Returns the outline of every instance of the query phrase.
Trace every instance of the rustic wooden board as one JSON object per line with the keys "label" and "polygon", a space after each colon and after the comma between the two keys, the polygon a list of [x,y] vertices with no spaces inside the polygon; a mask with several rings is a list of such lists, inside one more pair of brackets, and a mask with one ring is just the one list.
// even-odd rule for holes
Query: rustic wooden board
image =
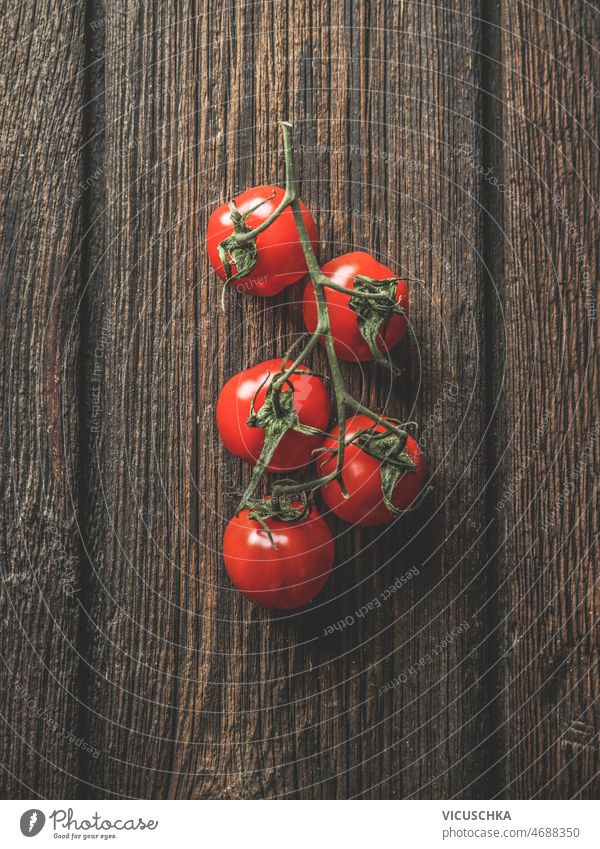
{"label": "rustic wooden board", "polygon": [[[106,235],[94,249],[101,262],[88,289],[91,353],[102,338],[102,425],[90,441],[91,521],[90,734],[103,742],[103,757],[89,760],[91,792],[179,797],[429,797],[455,794],[485,771],[486,757],[477,744],[488,728],[485,634],[473,616],[488,580],[483,571],[484,509],[483,277],[479,263],[478,179],[470,166],[455,168],[455,145],[478,145],[479,24],[468,1],[457,15],[416,4],[318,4],[295,4],[206,4],[190,17],[176,4],[130,6],[125,15],[106,10],[104,103],[94,120],[104,125],[105,190],[95,187],[94,205]],[[349,382],[374,405],[414,419],[434,414],[426,432],[434,492],[424,510],[385,533],[358,534],[335,524],[338,568],[321,601],[310,610],[284,617],[257,610],[231,590],[220,559],[221,535],[247,471],[219,448],[214,422],[214,398],[225,379],[245,365],[280,353],[301,329],[299,287],[271,302],[232,297],[226,318],[218,313],[219,284],[210,269],[202,245],[209,210],[245,186],[283,179],[279,121],[288,116],[296,125],[303,196],[318,219],[323,259],[353,248],[370,249],[388,263],[427,282],[413,287],[413,337],[404,350],[407,377],[391,390],[384,376],[347,369]],[[364,617],[352,616],[414,567],[420,572],[404,589]],[[419,664],[404,686],[380,694],[383,685]],[[437,657],[434,648],[463,621],[468,625]],[[354,625],[325,637],[326,627],[350,615]],[[473,795],[486,795],[485,779]]]}
{"label": "rustic wooden board", "polygon": [[509,494],[499,513],[505,581],[506,649],[509,660],[506,681],[507,760],[506,783],[500,790],[508,796],[545,798],[598,797],[600,764],[599,733],[600,727],[598,633],[598,528],[597,476],[599,467],[597,323],[598,239],[598,86],[600,78],[598,10],[591,5],[559,2],[541,11],[528,4],[506,4],[503,15],[504,115],[504,184],[512,193],[505,203],[505,255],[503,331],[506,339],[506,371],[504,376],[505,430],[499,456],[503,471],[500,495]]}
{"label": "rustic wooden board", "polygon": [[97,369],[99,377],[100,411],[87,410],[89,433],[89,543],[92,568],[88,589],[89,733],[102,742],[102,757],[88,760],[89,794],[159,797],[173,793],[170,775],[176,768],[176,743],[189,705],[180,699],[188,665],[201,649],[203,637],[203,592],[196,548],[196,498],[192,468],[197,416],[194,363],[196,229],[194,77],[198,72],[196,22],[166,4],[120,6],[109,4],[93,9],[103,28],[103,86],[95,80],[90,111],[90,141],[100,162],[100,177],[89,197],[94,228],[86,299],[90,338],[85,380],[91,386]]}
{"label": "rustic wooden board", "polygon": [[[523,4],[386,2],[243,0],[236,4],[91,0],[70,12],[47,0],[36,9],[9,12],[1,21],[0,138],[7,153],[0,164],[3,374],[1,380],[5,536],[2,540],[2,772],[0,796],[195,798],[504,798],[596,796],[598,770],[597,513],[594,472],[598,464],[596,332],[591,301],[598,274],[598,16],[590,5],[555,4],[550,13]],[[300,285],[267,302],[232,294],[226,316],[219,311],[220,285],[204,254],[205,229],[212,208],[249,186],[283,180],[280,120],[295,124],[302,195],[318,221],[321,259],[359,248],[424,283],[412,285],[411,337],[397,353],[407,372],[393,387],[381,372],[344,367],[349,385],[372,406],[420,422],[433,488],[422,508],[383,533],[354,531],[335,522],[337,569],[317,604],[301,612],[279,616],[254,608],[230,587],[220,554],[223,531],[249,470],[222,450],[213,411],[220,386],[241,367],[283,352],[302,329]]]}
{"label": "rustic wooden board", "polygon": [[0,633],[1,798],[77,797],[82,737],[78,699],[79,551],[76,518],[77,490],[77,361],[79,337],[77,314],[80,253],[79,186],[81,178],[81,98],[84,60],[82,7],[48,0],[42,7],[18,4],[4,9],[0,29],[0,263],[2,286],[0,329],[3,368],[0,377],[3,532],[1,542]]}

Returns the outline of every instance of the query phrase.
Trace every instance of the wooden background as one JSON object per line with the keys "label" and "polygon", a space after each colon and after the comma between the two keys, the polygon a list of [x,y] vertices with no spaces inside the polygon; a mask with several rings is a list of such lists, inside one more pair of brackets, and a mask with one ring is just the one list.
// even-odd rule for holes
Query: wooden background
{"label": "wooden background", "polygon": [[[596,289],[599,267],[600,8],[578,0],[456,0],[450,2],[318,0],[26,2],[4,3],[0,23],[0,262],[2,285],[2,563],[0,663],[1,797],[108,798],[590,798],[599,792],[598,510],[596,480],[599,459]],[[248,470],[219,447],[213,409],[220,385],[244,365],[278,355],[301,329],[300,286],[270,301],[231,296],[226,317],[219,310],[220,285],[208,265],[203,243],[207,218],[214,206],[249,185],[282,181],[281,119],[295,124],[302,195],[318,222],[322,260],[356,247],[425,282],[412,288],[411,337],[398,353],[407,373],[394,387],[376,370],[345,368],[350,385],[371,404],[422,423],[433,491],[420,511],[385,531],[356,532],[335,522],[337,570],[317,604],[287,616],[255,609],[231,589],[219,555],[222,534]],[[376,610],[355,615],[412,567],[418,574]],[[326,636],[326,628],[347,616],[355,622]]]}

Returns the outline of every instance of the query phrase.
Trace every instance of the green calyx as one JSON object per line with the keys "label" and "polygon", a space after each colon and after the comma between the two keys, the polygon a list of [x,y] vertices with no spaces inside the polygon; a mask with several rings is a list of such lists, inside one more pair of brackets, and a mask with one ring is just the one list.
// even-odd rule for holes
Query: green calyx
{"label": "green calyx", "polygon": [[[236,280],[249,274],[256,265],[257,257],[256,239],[240,242],[238,236],[252,232],[252,228],[245,223],[248,213],[241,215],[232,200],[230,204],[231,216],[234,229],[232,234],[219,244],[218,250],[227,278],[225,282],[225,288]],[[234,274],[231,265],[235,265],[236,270]]]}
{"label": "green calyx", "polygon": [[[349,306],[356,313],[361,334],[367,343],[375,361],[384,366],[397,375],[400,371],[387,359],[381,351],[378,344],[378,338],[385,330],[385,326],[394,314],[404,316],[407,312],[396,302],[396,289],[399,282],[399,278],[388,278],[381,280],[377,280],[361,275],[355,275],[353,286],[353,293],[350,298]],[[376,295],[381,297],[364,297],[365,295],[372,296]]]}
{"label": "green calyx", "polygon": [[[250,519],[258,522],[262,528],[266,532],[273,547],[277,549],[271,529],[267,523],[269,519],[273,519],[284,522],[299,521],[308,517],[313,507],[312,495],[299,489],[297,494],[266,498],[249,500],[246,505]],[[285,480],[287,484],[294,485],[295,481]]]}
{"label": "green calyx", "polygon": [[[325,432],[301,423],[297,412],[294,406],[294,387],[291,381],[287,381],[288,390],[278,384],[277,374],[271,381],[267,390],[265,399],[259,410],[255,411],[256,393],[252,402],[250,414],[247,420],[247,424],[252,427],[261,427],[265,432],[265,443],[276,440],[275,446],[289,429],[308,436],[326,436]],[[302,373],[299,369],[297,373]]]}
{"label": "green calyx", "polygon": [[403,512],[394,506],[392,498],[395,487],[401,475],[405,473],[416,473],[417,469],[416,465],[406,450],[406,445],[408,434],[401,425],[394,433],[389,431],[381,432],[369,428],[358,431],[346,444],[350,442],[356,443],[363,451],[379,461],[383,497],[386,508],[392,513],[397,515]]}
{"label": "green calyx", "polygon": [[[224,300],[226,292],[230,285],[237,280],[246,276],[255,268],[258,257],[258,251],[255,237],[247,238],[247,235],[255,232],[247,223],[247,218],[263,204],[273,199],[275,192],[268,198],[264,199],[242,214],[237,208],[232,200],[229,205],[234,232],[219,244],[218,251],[226,276],[222,296],[222,307],[224,307]],[[235,265],[236,272],[232,272]]]}
{"label": "green calyx", "polygon": [[[251,427],[262,428],[265,435],[262,450],[253,470],[250,484],[240,503],[238,511],[250,503],[251,496],[272,458],[280,442],[287,432],[291,430],[309,436],[327,436],[325,432],[302,423],[294,406],[294,386],[290,380],[281,382],[283,371],[271,376],[267,376],[253,398],[247,423]],[[264,401],[257,411],[255,407],[257,396],[268,380],[269,382]],[[313,373],[305,369],[298,369],[295,373]]]}

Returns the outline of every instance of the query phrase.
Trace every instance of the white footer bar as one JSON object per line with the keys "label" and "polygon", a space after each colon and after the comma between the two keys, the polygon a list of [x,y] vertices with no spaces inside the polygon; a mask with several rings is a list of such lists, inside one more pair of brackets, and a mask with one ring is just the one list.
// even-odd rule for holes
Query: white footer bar
{"label": "white footer bar", "polygon": [[570,847],[584,849],[600,847],[600,803],[595,801],[509,801],[505,802],[383,801],[135,801],[49,801],[0,801],[0,830],[3,846],[92,845],[186,847],[239,847],[243,849],[349,849],[371,847],[468,847]]}

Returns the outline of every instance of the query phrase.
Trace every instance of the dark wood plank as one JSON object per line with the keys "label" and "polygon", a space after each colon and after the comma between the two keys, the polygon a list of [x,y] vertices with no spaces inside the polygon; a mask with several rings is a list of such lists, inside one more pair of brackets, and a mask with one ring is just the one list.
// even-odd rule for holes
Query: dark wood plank
{"label": "dark wood plank", "polygon": [[598,148],[599,20],[593,5],[557,2],[543,9],[523,3],[503,5],[504,124],[504,184],[511,194],[506,199],[504,322],[506,365],[503,383],[507,438],[499,454],[502,470],[499,518],[506,585],[507,715],[507,773],[502,792],[511,798],[596,798],[600,789],[598,639],[598,529],[597,472],[599,468],[597,322],[599,176]]}
{"label": "dark wood plank", "polygon": [[[442,798],[463,795],[484,797],[488,789],[488,750],[478,747],[494,727],[489,705],[492,686],[485,678],[490,653],[482,612],[488,581],[485,569],[485,499],[484,282],[481,263],[480,188],[477,175],[456,158],[456,146],[467,143],[480,156],[481,25],[474,4],[460,3],[450,9],[407,3],[372,5],[370,11],[354,12],[349,65],[353,103],[348,110],[351,145],[348,170],[340,182],[339,207],[350,184],[352,244],[373,248],[403,272],[423,279],[425,284],[412,286],[412,337],[406,353],[410,364],[408,377],[390,397],[389,409],[421,424],[421,434],[427,453],[433,491],[423,510],[403,520],[357,559],[356,581],[367,579],[359,591],[351,587],[343,607],[352,609],[359,594],[363,604],[384,592],[398,577],[414,566],[420,572],[380,610],[365,617],[352,636],[342,633],[337,650],[355,649],[345,675],[362,672],[348,687],[350,705],[367,701],[361,712],[350,713],[346,739],[358,725],[366,731],[345,754],[350,772],[341,792],[362,797]],[[365,537],[356,535],[348,552],[356,551]],[[337,240],[344,241],[345,222],[336,231]],[[385,399],[384,381],[380,381],[379,400]],[[331,668],[332,685],[340,673]]]}
{"label": "dark wood plank", "polygon": [[[3,754],[0,796],[57,796],[387,798],[594,797],[598,791],[597,528],[597,274],[598,98],[597,21],[593,8],[560,3],[549,13],[518,4],[484,4],[484,26],[476,3],[463,0],[450,10],[416,3],[238,3],[116,5],[89,0],[84,129],[81,122],[84,54],[83,10],[21,10],[4,16],[0,39],[6,64],[0,107],[2,218],[2,460],[4,476],[1,612]],[[392,389],[381,373],[345,368],[349,384],[373,406],[421,422],[434,489],[422,509],[383,533],[353,531],[335,522],[337,570],[317,605],[287,617],[255,609],[230,588],[219,554],[223,530],[249,471],[220,448],[214,421],[214,401],[223,382],[239,368],[282,351],[302,328],[299,286],[269,303],[232,296],[225,318],[217,308],[220,288],[202,248],[206,223],[213,206],[251,184],[282,180],[280,119],[295,123],[303,196],[318,220],[322,259],[353,248],[370,250],[389,265],[426,281],[413,287],[411,340],[399,351],[408,372]],[[79,391],[76,382],[80,321],[85,342]],[[80,568],[77,508],[82,512],[85,569]],[[388,593],[397,578],[409,575],[400,592]],[[80,264],[85,297],[78,310]],[[85,426],[79,442],[77,400]]]}
{"label": "dark wood plank", "polygon": [[[130,4],[125,10],[116,2],[94,10],[100,25],[94,39],[99,68],[91,83],[90,146],[100,174],[91,191],[93,228],[86,302],[90,331],[86,384],[96,387],[98,411],[88,404],[89,458],[89,520],[87,530],[90,548],[88,721],[91,734],[103,741],[104,757],[88,760],[89,791],[92,796],[109,794],[153,798],[173,795],[176,743],[182,737],[187,705],[179,696],[203,647],[204,624],[211,622],[198,560],[193,456],[198,414],[195,397],[195,272],[198,250],[196,175],[196,79],[200,66],[197,21],[181,3]],[[186,747],[194,746],[194,739],[184,738]]]}
{"label": "dark wood plank", "polygon": [[84,58],[82,5],[47,2],[4,7],[0,29],[0,198],[0,262],[2,285],[0,331],[3,366],[0,379],[3,532],[1,542],[0,634],[1,798],[78,797],[79,763],[83,745],[93,746],[94,740],[82,739],[77,697],[79,658],[77,648],[80,566],[77,526],[77,439],[76,380],[79,337],[77,309],[80,259],[81,103]]}
{"label": "dark wood plank", "polygon": [[[106,756],[90,762],[91,783],[105,793],[139,796],[218,797],[430,797],[455,795],[486,771],[486,755],[476,747],[487,731],[485,673],[489,657],[477,612],[486,583],[483,573],[484,504],[483,281],[479,266],[478,181],[470,167],[455,163],[454,148],[463,141],[477,147],[479,27],[474,4],[465,0],[455,12],[409,3],[239,3],[230,8],[212,1],[188,15],[177,3],[130,5],[125,15],[107,6],[105,56],[105,201],[98,195],[107,249],[88,296],[92,333],[108,339],[101,358],[102,410],[99,432],[91,435],[91,618],[90,729],[104,744]],[[270,302],[233,297],[226,318],[218,314],[219,285],[209,267],[201,240],[213,205],[249,185],[283,179],[279,121],[289,116],[296,125],[303,196],[318,219],[323,260],[353,247],[370,249],[395,267],[427,281],[413,292],[413,338],[403,351],[409,374],[391,393],[383,376],[346,369],[351,385],[375,406],[429,423],[425,432],[434,492],[424,509],[380,537],[335,525],[338,568],[324,595],[312,609],[284,617],[253,608],[230,588],[220,557],[221,534],[236,502],[231,495],[248,473],[219,447],[214,422],[214,400],[223,381],[246,364],[280,353],[301,328],[300,287]],[[413,567],[420,573],[368,616],[354,616]],[[326,626],[353,615],[354,625],[325,637]],[[407,683],[386,693],[378,690],[404,673]],[[434,651],[464,621],[468,626]],[[469,794],[485,795],[483,780]]]}

